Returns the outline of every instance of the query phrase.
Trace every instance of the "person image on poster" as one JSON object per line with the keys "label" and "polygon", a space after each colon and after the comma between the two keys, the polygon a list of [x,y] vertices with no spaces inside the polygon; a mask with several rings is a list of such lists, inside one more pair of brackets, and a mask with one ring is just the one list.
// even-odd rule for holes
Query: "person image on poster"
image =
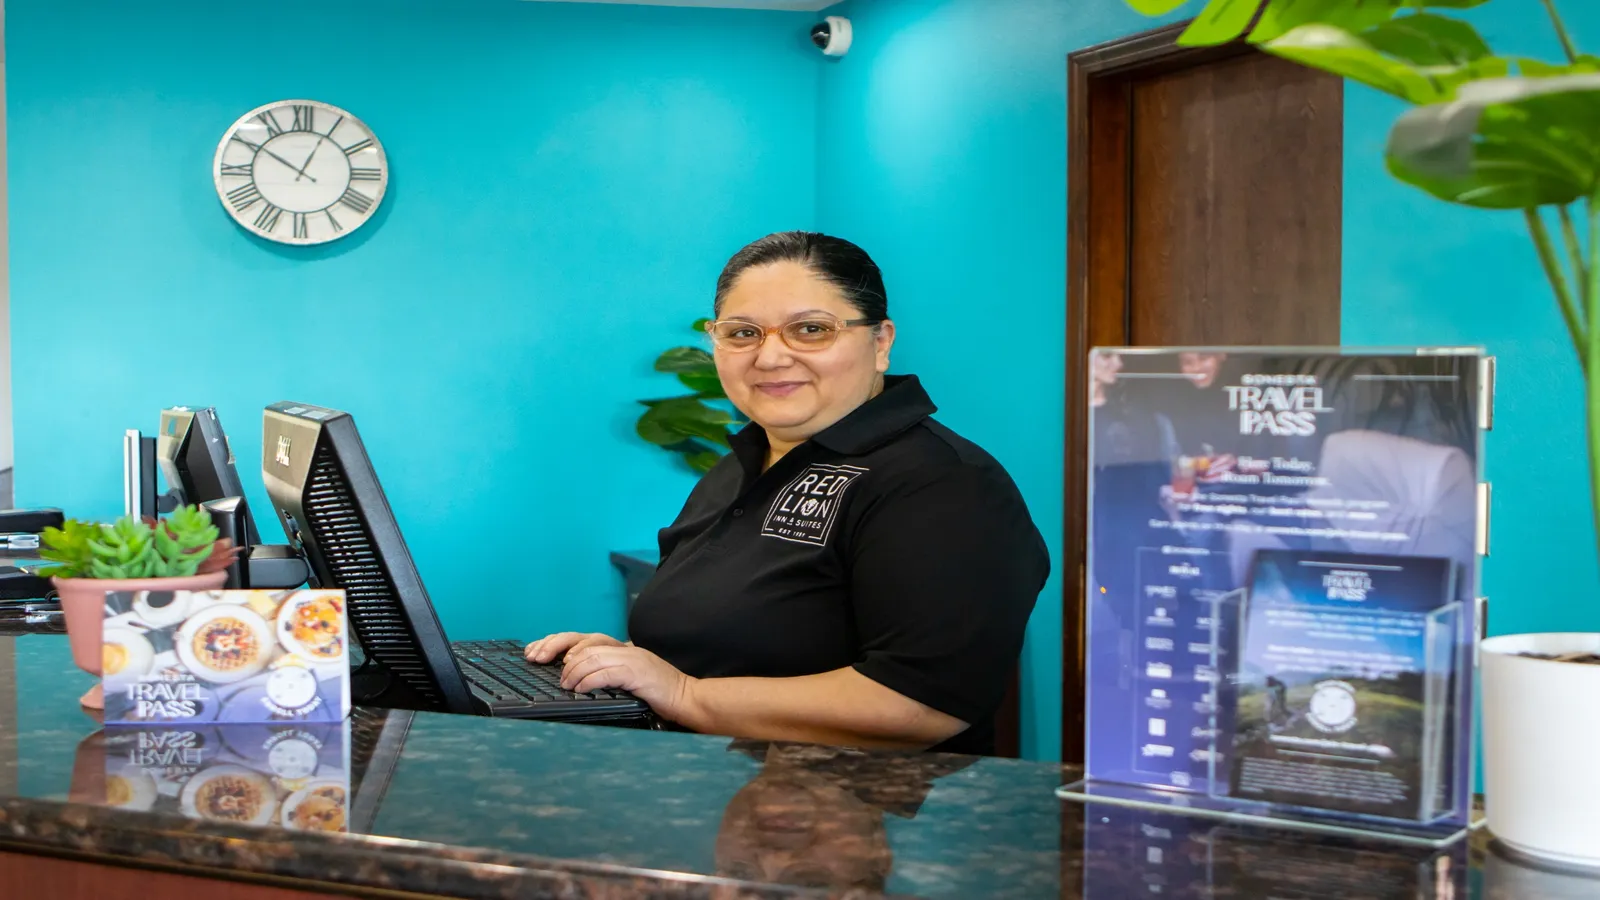
{"label": "person image on poster", "polygon": [[1102,351],[1090,355],[1091,405],[1094,414],[1092,486],[1096,496],[1094,528],[1098,534],[1117,535],[1117,539],[1100,541],[1095,547],[1093,601],[1111,603],[1112,617],[1122,618],[1117,598],[1131,598],[1136,578],[1135,547],[1158,543],[1162,536],[1154,534],[1150,522],[1170,517],[1162,496],[1179,450],[1170,420],[1164,415],[1150,411],[1119,377],[1125,365],[1121,353]]}
{"label": "person image on poster", "polygon": [[[1169,419],[1148,409],[1143,397],[1121,378],[1126,363],[1122,353],[1105,349],[1090,354],[1091,484],[1094,495],[1092,527],[1095,534],[1088,586],[1091,632],[1088,638],[1094,671],[1106,673],[1090,690],[1116,692],[1130,688],[1138,670],[1133,634],[1139,613],[1138,550],[1173,538],[1169,529],[1158,533],[1151,523],[1168,521],[1169,513],[1163,502],[1178,449]],[[1133,728],[1136,711],[1125,706],[1114,709],[1108,700],[1101,707],[1125,729]]]}

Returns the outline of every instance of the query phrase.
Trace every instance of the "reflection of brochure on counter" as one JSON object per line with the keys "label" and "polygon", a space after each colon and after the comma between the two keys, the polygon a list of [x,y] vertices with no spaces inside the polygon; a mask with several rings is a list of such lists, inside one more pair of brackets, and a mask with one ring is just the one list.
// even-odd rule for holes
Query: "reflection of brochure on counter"
{"label": "reflection of brochure on counter", "polygon": [[[1089,527],[1086,574],[1086,773],[1094,780],[1229,797],[1233,792],[1236,692],[1250,582],[1257,553],[1304,553],[1447,559],[1454,574],[1453,592],[1417,615],[1434,618],[1409,625],[1425,656],[1444,658],[1437,668],[1415,676],[1416,701],[1438,720],[1408,753],[1442,763],[1421,769],[1404,793],[1419,804],[1408,820],[1436,808],[1457,826],[1466,824],[1470,795],[1473,672],[1471,657],[1476,623],[1478,504],[1483,357],[1473,349],[1368,352],[1258,348],[1122,349],[1095,349],[1089,358]],[[1339,686],[1328,684],[1321,704],[1334,704]]]}
{"label": "reflection of brochure on counter", "polygon": [[199,726],[186,728],[166,726],[112,726],[106,729],[106,801],[109,806],[140,811],[172,812],[191,818],[251,825],[274,825],[293,830],[345,832],[350,788],[349,723],[308,724]]}
{"label": "reflection of brochure on counter", "polygon": [[1453,565],[1448,559],[1263,550],[1257,556],[1248,598],[1243,608],[1229,790],[1234,797],[1399,818],[1434,819],[1452,659],[1448,651],[1454,628]]}

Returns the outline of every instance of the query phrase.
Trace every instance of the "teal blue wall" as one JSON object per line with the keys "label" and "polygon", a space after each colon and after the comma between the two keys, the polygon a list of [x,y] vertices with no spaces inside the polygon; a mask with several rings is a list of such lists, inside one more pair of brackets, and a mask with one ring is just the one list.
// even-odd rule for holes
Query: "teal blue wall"
{"label": "teal blue wall", "polygon": [[[268,508],[259,487],[260,408],[285,398],[352,410],[452,637],[533,636],[559,628],[621,630],[621,589],[605,551],[653,544],[655,530],[676,515],[693,477],[633,435],[634,400],[674,389],[650,362],[707,310],[720,263],[753,236],[814,223],[818,57],[805,40],[806,14],[473,0],[279,0],[260,10],[189,0],[9,0],[6,11],[13,339],[18,500],[98,517],[120,510],[120,432],[130,426],[153,432],[163,405],[217,404],[259,514]],[[221,210],[209,172],[216,143],[238,115],[264,102],[303,96],[341,105],[362,117],[385,143],[394,172],[390,192],[373,224],[323,249],[287,249],[247,237]]]}
{"label": "teal blue wall", "polygon": [[[1062,583],[1076,576],[1061,565],[1066,170],[1066,54],[1162,23],[1133,14],[1121,0],[853,0],[839,11],[854,19],[855,49],[823,72],[818,223],[864,244],[884,266],[901,335],[895,364],[923,376],[949,424],[981,443],[1010,468],[1052,548],[1057,568],[1034,617],[1025,654],[1024,746],[1033,757],[1059,754]],[[1519,217],[1453,209],[1390,180],[1380,163],[1384,138],[1400,106],[1373,92],[1354,86],[1347,92],[1343,331],[1346,344],[1484,344],[1500,357],[1499,419],[1488,446],[1494,494],[1494,557],[1484,566],[1495,632],[1600,627],[1600,611],[1581,437],[1581,395],[1578,371]],[[1492,45],[1556,58],[1537,0],[1497,0],[1477,16]],[[1600,52],[1600,8],[1588,0],[1565,2],[1579,43]]]}

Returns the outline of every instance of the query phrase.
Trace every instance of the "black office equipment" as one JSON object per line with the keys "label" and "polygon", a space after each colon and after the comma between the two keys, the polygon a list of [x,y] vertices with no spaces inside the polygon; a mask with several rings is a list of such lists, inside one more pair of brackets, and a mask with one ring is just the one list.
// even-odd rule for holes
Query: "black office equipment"
{"label": "black office equipment", "polygon": [[14,566],[0,566],[0,601],[13,601],[42,600],[55,592],[50,580],[25,569]]}
{"label": "black office equipment", "polygon": [[313,585],[345,590],[351,627],[365,659],[351,675],[354,703],[391,708],[575,721],[649,724],[649,706],[624,692],[607,690],[581,695],[559,689],[559,666],[531,664],[521,657],[521,643],[509,641],[449,644],[350,415],[344,412],[285,401],[266,408],[263,426],[263,479],[286,534],[311,565]]}
{"label": "black office equipment", "polygon": [[64,514],[60,509],[50,508],[41,509],[22,509],[0,510],[0,532],[18,534],[39,534],[49,527],[60,528],[64,525]]}
{"label": "black office equipment", "polygon": [[311,575],[306,559],[294,548],[286,545],[262,545],[249,543],[247,506],[241,497],[227,497],[200,504],[218,530],[220,538],[225,538],[245,550],[226,570],[225,589],[242,589],[280,590],[298,587],[306,583]]}
{"label": "black office equipment", "polygon": [[235,543],[246,547],[261,543],[259,534],[244,498],[244,490],[235,468],[233,454],[214,408],[207,407],[195,409],[179,406],[161,411],[159,434],[156,439],[156,457],[170,493],[174,494],[175,505],[199,505],[226,498],[238,498],[239,515],[246,529],[242,540],[236,538]]}
{"label": "black office equipment", "polygon": [[[200,504],[202,509],[208,514],[214,527],[218,529],[219,537],[230,541],[236,545],[247,532],[245,507],[242,498],[231,497]],[[223,586],[227,589],[241,589],[246,587],[247,562],[239,556],[225,569],[226,580]]]}
{"label": "black office equipment", "polygon": [[124,514],[142,519],[153,519],[163,512],[169,512],[176,508],[175,497],[158,495],[157,486],[156,438],[145,437],[138,429],[129,429],[124,432],[123,447]]}
{"label": "black office equipment", "polygon": [[293,548],[282,545],[262,545],[239,479],[227,436],[214,409],[179,407],[162,410],[159,433],[155,441],[156,459],[167,482],[166,511],[187,504],[204,507],[221,535],[245,550],[237,563],[229,567],[226,589],[289,589],[306,583],[310,568]]}

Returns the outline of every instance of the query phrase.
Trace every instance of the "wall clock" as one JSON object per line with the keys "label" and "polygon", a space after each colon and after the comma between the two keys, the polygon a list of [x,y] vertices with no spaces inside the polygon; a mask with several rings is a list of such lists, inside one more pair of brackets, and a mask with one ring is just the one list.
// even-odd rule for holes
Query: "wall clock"
{"label": "wall clock", "polygon": [[310,245],[329,242],[349,234],[370,220],[383,200],[388,180],[387,160],[380,141],[364,123],[343,109],[315,101],[289,100],[264,105],[244,115],[225,133],[214,158],[214,182],[225,209],[242,227],[266,239],[287,244]]}

